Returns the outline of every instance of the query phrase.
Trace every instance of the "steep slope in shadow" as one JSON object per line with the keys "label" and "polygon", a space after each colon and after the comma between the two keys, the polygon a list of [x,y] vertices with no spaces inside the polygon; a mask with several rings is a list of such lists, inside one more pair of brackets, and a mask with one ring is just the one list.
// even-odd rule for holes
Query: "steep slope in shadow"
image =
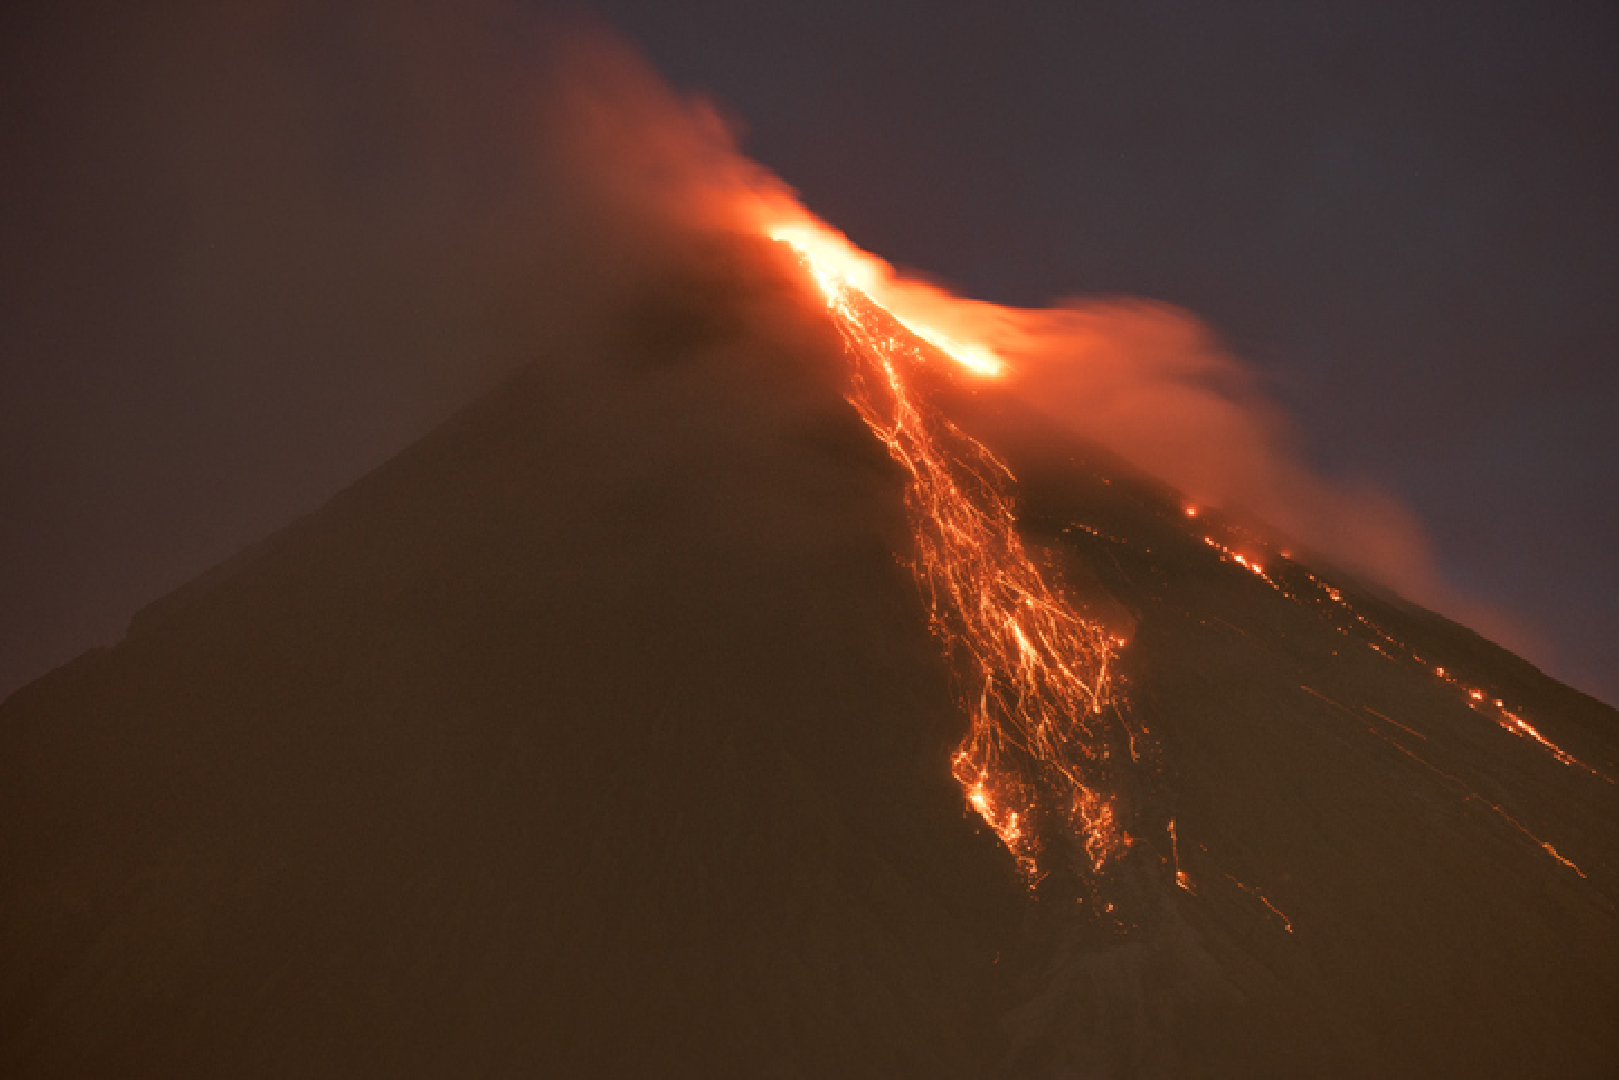
{"label": "steep slope in shadow", "polygon": [[1008,856],[965,809],[947,765],[961,725],[898,552],[904,543],[897,477],[846,403],[833,333],[759,255],[726,250],[663,281],[618,313],[619,340],[540,364],[305,520],[139,616],[124,643],[88,655],[10,698],[0,712],[1,1056],[6,1074],[191,1075],[941,1076],[977,1074],[992,1021],[990,972],[1024,900]]}
{"label": "steep slope in shadow", "polygon": [[1487,688],[1569,753],[1611,778],[1619,759],[1619,717],[1459,627],[1330,571],[1286,559],[1236,521],[1186,516],[1175,494],[1036,422],[995,391],[933,386],[937,402],[1013,466],[1025,540],[1070,596],[1123,635],[1128,706],[1154,737],[1117,886],[1117,923],[1079,908],[1059,872],[1026,892],[1009,855],[966,806],[949,768],[964,722],[908,569],[902,478],[843,396],[848,376],[835,332],[780,253],[721,247],[666,274],[616,313],[614,341],[561,350],[308,518],[138,616],[122,644],[88,654],[0,706],[0,1062],[9,1074],[513,1074],[580,1076],[1608,1076],[1616,1059],[1615,787],[1559,761],[1466,693]]}

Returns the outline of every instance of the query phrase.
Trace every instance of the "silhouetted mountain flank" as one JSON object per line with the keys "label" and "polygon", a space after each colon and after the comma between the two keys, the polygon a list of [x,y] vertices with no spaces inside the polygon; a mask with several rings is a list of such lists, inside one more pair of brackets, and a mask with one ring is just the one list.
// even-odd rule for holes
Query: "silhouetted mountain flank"
{"label": "silhouetted mountain flank", "polygon": [[[728,255],[625,306],[611,340],[559,351],[298,523],[136,616],[128,635],[16,693],[0,710],[0,1065],[7,1075],[1086,1076],[1611,1076],[1619,1063],[1618,717],[1457,625],[1331,571],[1278,555],[1236,521],[1187,514],[1176,496],[1096,449],[1051,435],[995,393],[940,389],[938,401],[1013,467],[1025,538],[1073,598],[1124,635],[1125,696],[1155,743],[1114,921],[1086,912],[1052,880],[1027,889],[1009,854],[963,799],[949,766],[966,724],[910,574],[902,477],[844,398],[847,374],[836,333],[770,255]],[[1517,716],[1579,766],[1502,721]]]}

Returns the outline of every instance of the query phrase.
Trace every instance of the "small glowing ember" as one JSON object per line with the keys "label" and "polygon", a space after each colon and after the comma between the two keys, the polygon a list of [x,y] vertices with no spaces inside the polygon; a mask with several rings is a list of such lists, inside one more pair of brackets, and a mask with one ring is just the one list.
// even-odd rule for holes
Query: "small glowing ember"
{"label": "small glowing ember", "polygon": [[1168,826],[1168,833],[1171,843],[1171,850],[1173,870],[1176,884],[1185,891],[1197,895],[1189,876],[1181,867],[1178,838],[1175,819],[1170,819]]}

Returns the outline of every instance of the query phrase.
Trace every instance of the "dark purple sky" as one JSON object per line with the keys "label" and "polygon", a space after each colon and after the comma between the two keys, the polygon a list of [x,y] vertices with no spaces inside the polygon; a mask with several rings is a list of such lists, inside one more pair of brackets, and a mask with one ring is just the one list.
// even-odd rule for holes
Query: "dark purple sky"
{"label": "dark purple sky", "polygon": [[[1619,10],[1606,3],[1109,3],[603,2],[587,4],[679,87],[710,92],[748,129],[744,148],[797,188],[809,206],[870,250],[984,299],[1033,306],[1072,294],[1150,296],[1192,309],[1262,372],[1301,425],[1307,457],[1329,475],[1369,478],[1402,497],[1425,522],[1452,585],[1507,612],[1543,643],[1530,656],[1574,685],[1619,702],[1619,142]],[[238,5],[176,4],[157,17],[111,3],[13,5],[0,21],[0,532],[0,695],[120,631],[132,611],[309,508],[384,459],[547,339],[548,251],[564,225],[546,218],[525,151],[527,29],[491,9],[259,0]]]}

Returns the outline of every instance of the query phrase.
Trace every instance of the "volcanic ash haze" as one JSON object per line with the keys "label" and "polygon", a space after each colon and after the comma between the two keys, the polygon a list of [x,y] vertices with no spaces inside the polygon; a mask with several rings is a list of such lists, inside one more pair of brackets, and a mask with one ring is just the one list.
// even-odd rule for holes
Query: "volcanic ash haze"
{"label": "volcanic ash haze", "polygon": [[1034,314],[956,300],[853,250],[740,155],[711,109],[670,96],[620,50],[577,45],[544,100],[554,185],[579,262],[567,318],[513,378],[316,511],[136,615],[126,637],[24,688],[0,707],[0,1059],[8,1075],[536,1074],[570,1076],[1609,1076],[1619,1067],[1618,716],[1480,637],[1328,561],[1413,589],[1426,573],[1416,532],[1385,499],[1341,492],[1288,457],[1283,424],[1190,317],[1151,304],[1089,304]]}

